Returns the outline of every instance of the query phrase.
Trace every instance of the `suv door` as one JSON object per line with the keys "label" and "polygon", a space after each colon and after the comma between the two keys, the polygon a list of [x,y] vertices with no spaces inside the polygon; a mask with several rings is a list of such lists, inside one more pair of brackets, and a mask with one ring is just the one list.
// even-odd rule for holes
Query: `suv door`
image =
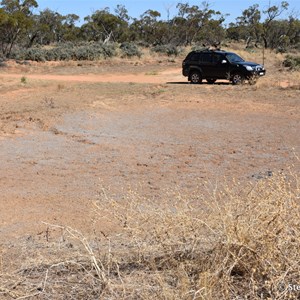
{"label": "suv door", "polygon": [[212,76],[213,69],[212,68],[212,53],[208,52],[203,52],[205,53],[201,53],[200,61],[200,65],[203,73],[203,78],[207,78],[211,76]]}
{"label": "suv door", "polygon": [[[210,74],[212,78],[221,79],[226,79],[228,76],[230,65],[224,54],[218,53],[213,53],[212,56],[212,63],[211,72]],[[227,62],[225,63],[221,63],[225,61]]]}

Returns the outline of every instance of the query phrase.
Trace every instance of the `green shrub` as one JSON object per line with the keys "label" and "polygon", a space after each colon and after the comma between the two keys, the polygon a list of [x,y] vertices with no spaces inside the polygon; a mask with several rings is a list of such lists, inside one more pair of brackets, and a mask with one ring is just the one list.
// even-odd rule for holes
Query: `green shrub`
{"label": "green shrub", "polygon": [[56,54],[54,50],[53,52],[53,49],[47,49],[49,50],[45,50],[45,57],[46,61],[53,61],[57,60]]}
{"label": "green shrub", "polygon": [[287,55],[284,61],[283,62],[283,66],[290,69],[291,70],[299,70],[300,68],[300,56],[295,56]]}
{"label": "green shrub", "polygon": [[17,49],[11,54],[11,58],[17,60],[25,60],[42,61],[46,61],[46,53],[44,49],[36,47],[28,49]]}
{"label": "green shrub", "polygon": [[150,50],[156,53],[166,54],[166,55],[170,56],[175,55],[173,56],[178,56],[180,53],[181,52],[176,46],[172,45],[168,44],[170,45],[157,45]]}
{"label": "green shrub", "polygon": [[90,52],[88,51],[88,47],[82,46],[79,47],[75,50],[73,52],[73,60],[90,60],[91,58]]}
{"label": "green shrub", "polygon": [[122,52],[122,57],[135,57],[133,56],[141,57],[142,53],[141,52],[135,43],[125,42],[120,45],[120,48]]}
{"label": "green shrub", "polygon": [[101,46],[104,57],[105,58],[116,56],[117,52],[116,51],[116,45],[114,44],[101,44]]}
{"label": "green shrub", "polygon": [[43,63],[46,59],[45,58],[45,50],[44,50],[40,48],[31,48],[27,50],[26,49],[25,56],[25,60],[42,61]]}
{"label": "green shrub", "polygon": [[20,80],[22,82],[20,83],[26,84],[27,82],[27,80],[25,76],[22,76]]}
{"label": "green shrub", "polygon": [[91,42],[93,43],[87,43],[75,45],[72,43],[61,44],[57,44],[52,48],[49,49],[41,48],[19,49],[13,53],[13,58],[19,60],[47,61],[57,61],[80,60],[96,60],[104,58],[112,57],[116,55],[116,48],[114,44],[106,44]]}

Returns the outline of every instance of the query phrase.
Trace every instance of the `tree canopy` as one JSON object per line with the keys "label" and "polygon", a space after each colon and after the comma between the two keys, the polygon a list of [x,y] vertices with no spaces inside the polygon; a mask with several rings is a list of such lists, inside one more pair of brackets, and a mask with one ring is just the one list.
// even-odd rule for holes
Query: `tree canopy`
{"label": "tree canopy", "polygon": [[38,7],[38,2],[34,0],[1,0],[0,5],[0,54],[5,57],[9,57],[14,49],[28,49],[32,47],[48,45],[55,43],[78,42],[100,42],[104,43],[113,42],[120,43],[133,42],[146,46],[172,45],[175,47],[199,44],[204,45],[218,45],[225,40],[234,40],[244,42],[246,47],[257,47],[274,48],[284,51],[289,48],[295,48],[300,49],[300,21],[293,12],[287,13],[289,8],[288,2],[284,1],[276,5],[271,4],[266,8],[262,9],[259,4],[254,4],[242,11],[241,15],[236,17],[236,21],[226,25],[227,15],[215,10],[209,2],[203,2],[199,5],[191,5],[187,2],[179,2],[176,6],[176,12],[172,18],[167,10],[168,20],[163,20],[159,11],[148,9],[138,18],[132,18],[124,5],[119,5],[112,11],[108,8],[100,9],[85,17],[82,24],[78,26],[79,16],[75,14],[62,15],[57,12],[47,9],[34,13]]}

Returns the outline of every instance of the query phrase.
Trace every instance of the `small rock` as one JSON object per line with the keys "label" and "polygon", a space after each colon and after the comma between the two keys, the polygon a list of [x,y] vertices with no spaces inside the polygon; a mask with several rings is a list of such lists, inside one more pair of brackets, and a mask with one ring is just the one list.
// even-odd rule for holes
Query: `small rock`
{"label": "small rock", "polygon": [[254,174],[250,177],[260,180],[258,179],[264,179],[270,177],[274,176],[273,175],[273,171],[269,170],[265,172],[256,173],[258,174]]}

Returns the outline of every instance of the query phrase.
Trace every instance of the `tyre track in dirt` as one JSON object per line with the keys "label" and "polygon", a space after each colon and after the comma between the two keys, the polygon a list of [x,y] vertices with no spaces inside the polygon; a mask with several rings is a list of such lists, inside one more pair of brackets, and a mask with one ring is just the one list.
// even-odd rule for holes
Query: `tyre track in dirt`
{"label": "tyre track in dirt", "polygon": [[125,83],[160,83],[164,83],[168,81],[186,81],[186,79],[181,75],[181,71],[180,67],[175,69],[171,69],[161,72],[138,73],[134,74],[126,74],[122,75],[110,74],[100,74],[68,75],[34,74],[6,73],[1,73],[0,78],[20,78],[20,76],[24,76],[27,79],[39,80],[54,81],[78,82],[101,83],[108,83],[112,82]]}

